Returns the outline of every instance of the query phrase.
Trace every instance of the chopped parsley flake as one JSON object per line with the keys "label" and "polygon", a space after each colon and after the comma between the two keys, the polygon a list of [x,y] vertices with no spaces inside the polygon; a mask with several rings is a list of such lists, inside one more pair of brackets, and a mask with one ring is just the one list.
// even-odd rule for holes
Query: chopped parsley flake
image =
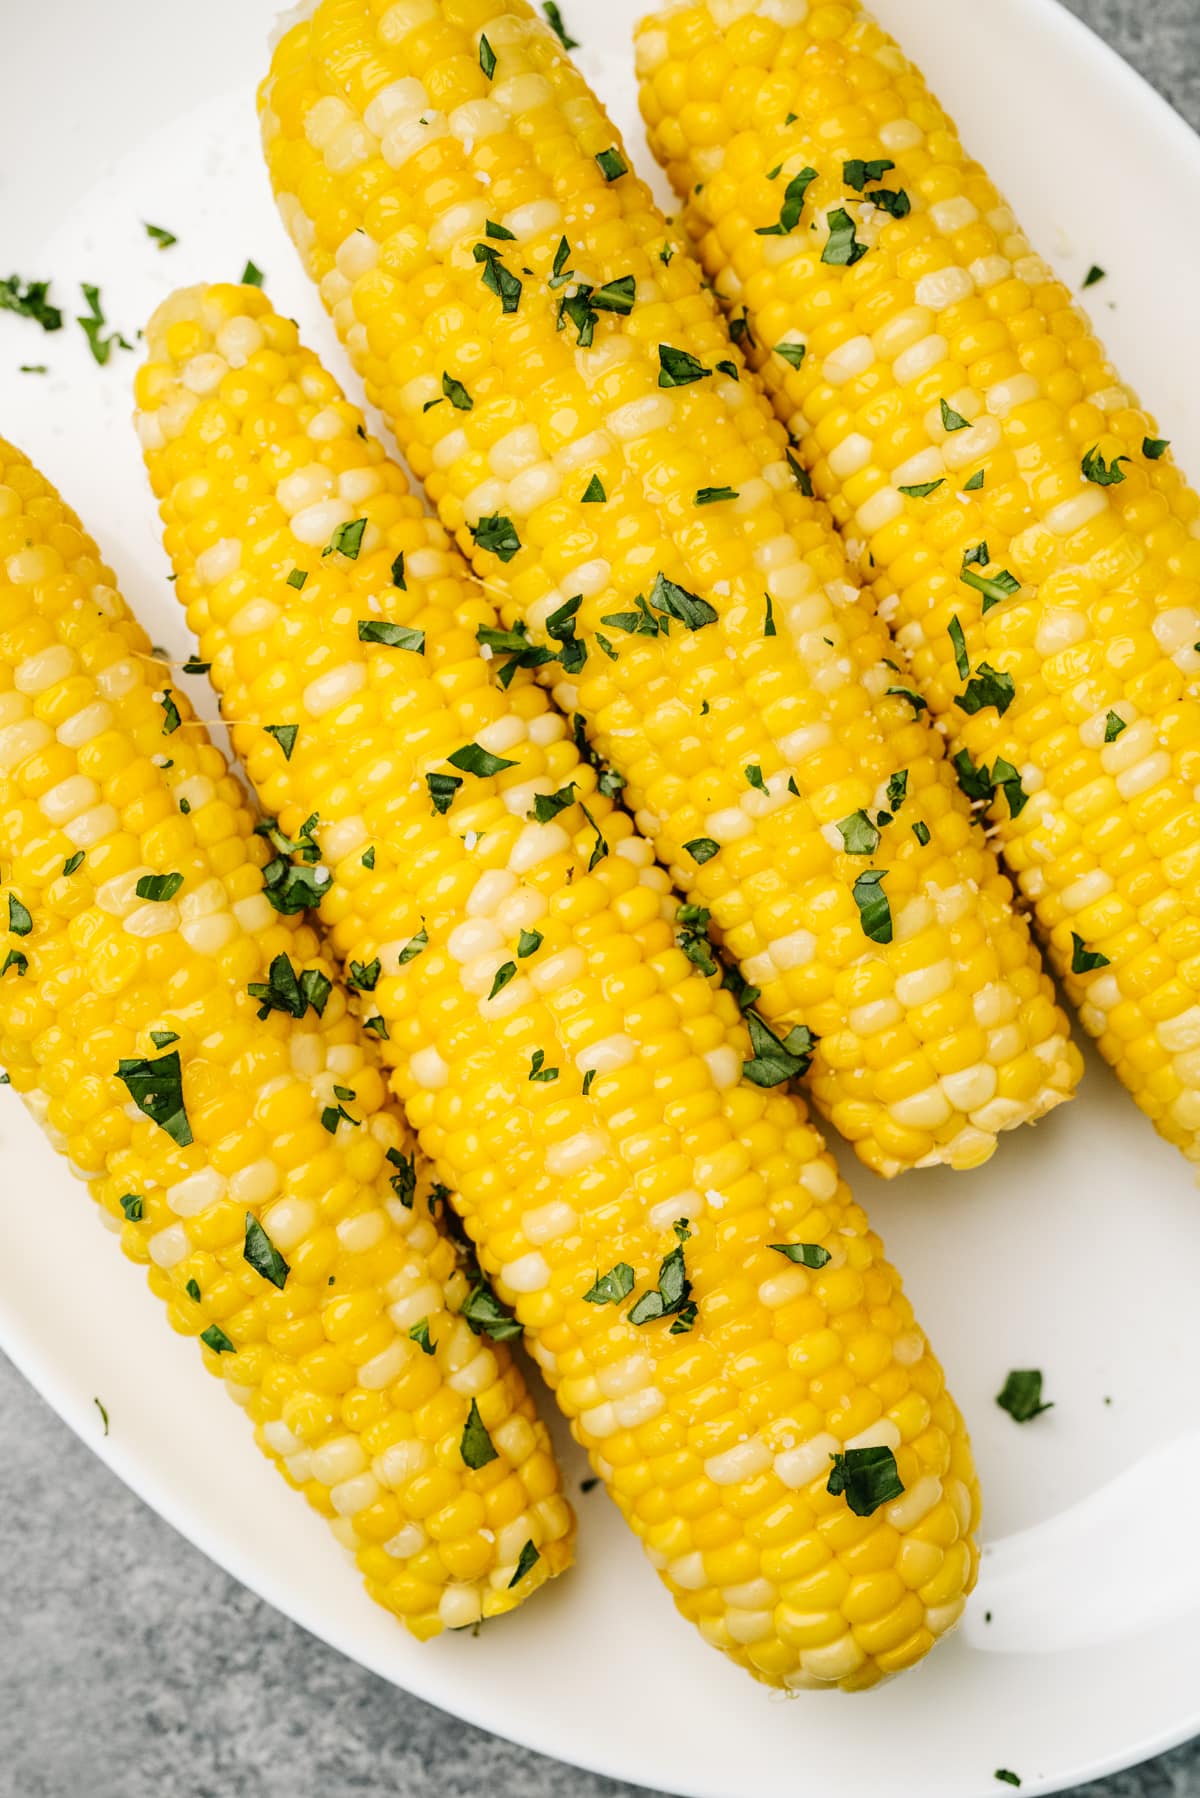
{"label": "chopped parsley flake", "polygon": [[954,615],[948,627],[948,632],[954,651],[957,670],[960,679],[967,680],[970,674],[970,664],[965,642],[965,637],[960,620]]}
{"label": "chopped parsley flake", "polygon": [[505,564],[513,560],[523,546],[512,520],[500,514],[493,514],[481,518],[476,525],[470,526],[471,534],[478,548],[493,553]]}
{"label": "chopped parsley flake", "polygon": [[172,872],[164,875],[143,876],[137,881],[135,891],[137,897],[155,902],[166,902],[173,898],[183,885],[184,877],[180,872]]}
{"label": "chopped parsley flake", "polygon": [[357,560],[359,555],[368,519],[364,517],[343,523],[334,530],[329,543],[322,551],[322,556],[326,557],[339,552],[349,560]]}
{"label": "chopped parsley flake", "polygon": [[434,812],[443,815],[448,812],[458,791],[465,784],[460,777],[434,772],[426,776],[426,782],[433,805]]}
{"label": "chopped parsley flake", "polygon": [[843,181],[860,194],[867,184],[878,184],[886,174],[895,169],[895,162],[886,159],[866,160],[855,158],[843,162]]}
{"label": "chopped parsley flake", "polygon": [[482,778],[492,777],[506,769],[517,766],[516,762],[492,754],[476,743],[470,743],[452,753],[448,758],[450,764],[463,772]]}
{"label": "chopped parsley flake", "polygon": [[162,708],[164,720],[161,735],[168,736],[172,734],[180,727],[182,720],[171,690],[167,688],[159,701]]}
{"label": "chopped parsley flake", "polygon": [[1107,271],[1094,263],[1089,269],[1082,283],[1082,288],[1086,290],[1105,278]]}
{"label": "chopped parsley flake", "polygon": [[23,937],[31,933],[33,926],[31,914],[20,899],[11,892],[8,896],[8,928],[12,934]]}
{"label": "chopped parsley flake", "polygon": [[822,252],[821,262],[834,266],[853,266],[866,255],[868,246],[855,238],[855,222],[844,208],[834,208],[828,213],[829,236]]}
{"label": "chopped parsley flake", "polygon": [[1123,483],[1126,477],[1120,465],[1131,458],[1121,456],[1114,456],[1110,463],[1106,464],[1097,443],[1082,459],[1081,468],[1085,479],[1090,483],[1105,487]]}
{"label": "chopped parsley flake", "polygon": [[0,311],[6,310],[34,321],[47,333],[61,329],[63,321],[60,309],[48,303],[49,281],[30,281],[23,284],[20,276],[14,275],[0,282]]}
{"label": "chopped parsley flake", "polygon": [[853,896],[859,910],[863,933],[871,940],[881,944],[890,944],[893,939],[893,921],[888,898],[882,886],[887,871],[869,870],[859,875],[854,883]]}
{"label": "chopped parsley flake", "polygon": [[818,1040],[807,1026],[797,1025],[792,1028],[785,1039],[778,1038],[755,1012],[751,1010],[745,1013],[753,1052],[753,1058],[743,1061],[743,1075],[751,1083],[762,1088],[770,1089],[796,1078],[802,1078],[809,1070],[816,1044]]}
{"label": "chopped parsley flake", "polygon": [[842,838],[845,852],[852,855],[872,856],[880,843],[880,831],[865,811],[861,809],[837,823],[836,827]]}
{"label": "chopped parsley flake", "polygon": [[241,279],[242,284],[262,287],[264,279],[263,273],[252,260],[248,259],[245,264]]}
{"label": "chopped parsley flake", "polygon": [[407,1333],[410,1340],[414,1341],[425,1355],[433,1356],[435,1352],[435,1345],[431,1339],[429,1325],[429,1318],[425,1317],[409,1328]]}
{"label": "chopped parsley flake", "polygon": [[147,235],[156,245],[161,252],[175,245],[178,241],[177,236],[164,228],[144,221],[144,228]]}
{"label": "chopped parsley flake", "polygon": [[272,735],[279,744],[286,761],[290,761],[298,734],[299,726],[294,724],[264,726],[266,733]]}
{"label": "chopped parsley flake", "polygon": [[566,51],[579,47],[578,42],[570,37],[565,27],[560,9],[554,0],[543,0],[542,10],[550,27],[558,38],[562,48]]}
{"label": "chopped parsley flake", "polygon": [[533,1052],[528,1080],[532,1083],[550,1083],[556,1081],[559,1076],[558,1068],[545,1068],[545,1050],[539,1049]]}
{"label": "chopped parsley flake", "polygon": [[78,316],[76,321],[83,330],[92,356],[96,363],[102,366],[108,364],[114,345],[130,351],[133,347],[119,332],[112,332],[106,337],[101,334],[106,321],[100,302],[99,288],[91,284],[81,284],[81,290],[88,309],[88,316]]}
{"label": "chopped parsley flake", "polygon": [[489,244],[481,243],[474,246],[473,254],[476,262],[484,265],[482,279],[484,286],[501,299],[503,314],[514,314],[518,311],[523,290],[523,283],[506,268],[498,252]]}
{"label": "chopped parsley flake", "polygon": [[684,844],[685,849],[697,864],[703,865],[717,854],[720,846],[714,839],[702,837],[690,841]]}
{"label": "chopped parsley flake", "polygon": [[660,367],[658,384],[660,388],[671,388],[683,386],[711,377],[711,371],[689,353],[665,344],[660,344],[658,348]]}
{"label": "chopped parsley flake", "polygon": [[1004,715],[1014,700],[1016,689],[1012,678],[1009,674],[997,670],[985,661],[980,664],[975,676],[970,680],[963,694],[956,697],[955,704],[970,716],[993,705],[1000,716]]}
{"label": "chopped parsley flake", "polygon": [[392,623],[370,620],[359,620],[357,626],[358,640],[365,642],[400,648],[421,655],[425,653],[426,638],[423,630],[400,626]]}
{"label": "chopped parsley flake", "polygon": [[775,352],[795,369],[799,370],[803,364],[807,351],[807,343],[781,342],[775,345]]}
{"label": "chopped parsley flake", "polygon": [[462,1460],[469,1469],[478,1470],[498,1458],[498,1453],[482,1420],[476,1400],[471,1398],[467,1420],[462,1435],[460,1449]]}
{"label": "chopped parsley flake", "polygon": [[595,158],[606,181],[611,184],[628,172],[628,166],[618,150],[613,147],[597,154]]}
{"label": "chopped parsley flake", "polygon": [[1104,740],[1106,744],[1113,742],[1120,736],[1127,727],[1126,723],[1115,710],[1109,710],[1106,718]]}
{"label": "chopped parsley flake", "polygon": [[739,496],[738,491],[728,486],[722,487],[709,487],[700,489],[696,492],[694,502],[697,507],[705,506],[726,501],[736,500]]}
{"label": "chopped parsley flake", "polygon": [[1025,1423],[1052,1408],[1054,1404],[1042,1402],[1043,1374],[1037,1370],[1014,1370],[1009,1373],[1001,1391],[996,1398],[997,1405],[1004,1410],[1018,1423]]}
{"label": "chopped parsley flake", "polygon": [[521,1550],[514,1573],[507,1586],[510,1590],[520,1583],[541,1558],[539,1551],[531,1539],[525,1542]]}
{"label": "chopped parsley flake", "polygon": [[985,478],[985,471],[981,468],[974,473],[965,483],[962,492],[972,492],[981,490],[984,486]]}
{"label": "chopped parsley flake", "polygon": [[479,64],[485,76],[489,81],[493,79],[497,65],[497,59],[486,35],[481,35],[479,47]]}
{"label": "chopped parsley flake", "polygon": [[599,475],[593,475],[582,497],[581,504],[601,504],[607,502],[607,495]]}
{"label": "chopped parsley flake", "polygon": [[156,1060],[145,1058],[120,1059],[116,1072],[138,1109],[182,1147],[191,1145],[193,1137],[184,1104],[182,1070],[178,1051],[172,1051]]}
{"label": "chopped parsley flake", "polygon": [[222,1329],[214,1323],[200,1333],[200,1339],[205,1345],[218,1354],[235,1352],[234,1344]]}
{"label": "chopped parsley flake", "polygon": [[1148,459],[1155,460],[1161,459],[1170,445],[1170,440],[1156,439],[1144,437],[1142,447],[1143,453]]}
{"label": "chopped parsley flake", "polygon": [[590,1288],[583,1296],[585,1302],[597,1305],[619,1305],[632,1293],[635,1282],[635,1271],[628,1263],[619,1262],[604,1275],[598,1275]]}
{"label": "chopped parsley flake", "polygon": [[913,832],[921,846],[927,846],[931,839],[931,834],[926,823],[919,820],[912,825]]}
{"label": "chopped parsley flake", "polygon": [[254,1270],[276,1287],[282,1290],[286,1283],[290,1269],[289,1264],[271,1241],[263,1227],[250,1211],[245,1214],[245,1233],[243,1253],[244,1258]]}
{"label": "chopped parsley flake", "polygon": [[1077,933],[1072,932],[1072,952],[1071,972],[1076,975],[1082,975],[1110,965],[1109,959],[1100,952],[1089,950],[1084,941]]}
{"label": "chopped parsley flake", "polygon": [[144,1219],[144,1200],[140,1195],[124,1194],[119,1201],[123,1212],[126,1219],[131,1222],[138,1222]]}
{"label": "chopped parsley flake", "polygon": [[500,1302],[487,1282],[481,1277],[469,1294],[460,1314],[475,1335],[487,1335],[493,1341],[506,1341],[522,1335],[522,1326]]}
{"label": "chopped parsley flake", "polygon": [[801,1243],[799,1244],[770,1244],[771,1248],[793,1263],[814,1271],[824,1268],[832,1258],[830,1252],[820,1244]]}
{"label": "chopped parsley flake", "polygon": [[493,999],[513,980],[517,971],[515,962],[509,961],[501,965],[496,971],[492,985],[488,995],[489,1000]]}
{"label": "chopped parsley flake", "polygon": [[939,400],[943,427],[947,433],[951,433],[970,428],[970,421],[950,406],[944,397]]}
{"label": "chopped parsley flake", "polygon": [[810,167],[806,167],[789,181],[781,208],[779,220],[772,225],[757,228],[756,235],[787,237],[800,222],[808,189],[817,178],[817,171]]}
{"label": "chopped parsley flake", "polygon": [[907,497],[918,499],[927,498],[945,484],[945,476],[929,482],[907,486],[899,487],[899,492]]}
{"label": "chopped parsley flake", "polygon": [[251,982],[247,989],[250,996],[260,1002],[259,1019],[265,1019],[274,1009],[300,1020],[310,1006],[318,1017],[322,1016],[332,989],[331,981],[317,969],[308,969],[298,975],[285,952],[274,957],[269,967],[267,983]]}
{"label": "chopped parsley flake", "polygon": [[635,1325],[642,1326],[667,1316],[674,1317],[671,1334],[685,1333],[693,1327],[697,1316],[697,1307],[691,1300],[691,1285],[686,1273],[683,1244],[681,1240],[660,1263],[657,1287],[643,1294],[628,1313],[629,1321]]}
{"label": "chopped parsley flake", "polygon": [[832,1496],[845,1495],[850,1510],[857,1516],[869,1517],[883,1505],[901,1496],[905,1489],[900,1479],[893,1450],[882,1446],[846,1450],[831,1456],[832,1467],[826,1490]]}

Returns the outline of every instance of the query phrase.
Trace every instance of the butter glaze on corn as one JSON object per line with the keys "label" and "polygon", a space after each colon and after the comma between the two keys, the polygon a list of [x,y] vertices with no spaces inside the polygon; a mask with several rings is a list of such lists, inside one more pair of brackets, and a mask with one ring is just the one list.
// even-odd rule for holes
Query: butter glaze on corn
{"label": "butter glaze on corn", "polygon": [[[0,442],[0,905],[13,893],[33,916],[31,933],[6,936],[1,948],[27,957],[0,977],[0,1062],[52,1142],[84,1179],[128,1257],[143,1266],[174,1330],[195,1337],[215,1327],[232,1348],[203,1347],[205,1362],[252,1421],[258,1443],[353,1553],[371,1594],[423,1638],[510,1610],[570,1561],[572,1524],[546,1434],[507,1348],[476,1337],[458,1314],[470,1286],[452,1244],[429,1219],[427,1168],[412,1210],[390,1192],[388,1150],[409,1157],[416,1145],[388,1095],[378,1060],[335,982],[321,1015],[259,1017],[247,984],[266,981],[275,956],[333,977],[310,923],[278,914],[263,894],[264,846],[240,786],[179,695],[180,726],[167,736],[159,693],[171,683],[73,514],[19,452]],[[158,1056],[178,1053],[192,1144],[186,1147],[138,1110],[116,1072],[119,1060]],[[250,1213],[291,1267],[281,1291],[248,1264],[242,1251]],[[465,1467],[459,1447],[474,1400],[499,1457],[476,1472]],[[337,1085],[355,1092],[346,1107],[360,1122],[329,1134],[319,1120]],[[171,871],[185,876],[172,902],[138,899],[138,878]],[[513,1590],[521,1550],[531,1540],[541,1555]],[[408,1333],[424,1317],[436,1352],[427,1357]],[[177,1034],[160,1052],[150,1032]]]}
{"label": "butter glaze on corn", "polygon": [[[978,766],[1002,757],[1019,770],[1031,800],[1014,820],[998,795],[993,827],[1086,1028],[1161,1134],[1200,1161],[1200,920],[1193,897],[1200,866],[1200,500],[1169,458],[1144,453],[1159,429],[1110,364],[1085,315],[1024,237],[1011,212],[904,54],[857,4],[710,4],[661,11],[639,34],[642,105],[656,152],[681,195],[707,270],[731,308],[748,310],[762,372],[780,415],[803,440],[801,455],[868,574],[933,711]],[[969,718],[953,702],[962,689],[948,627],[959,617],[972,670],[983,660],[1012,675],[1017,696],[1002,718],[990,707]],[[883,183],[910,195],[911,216],[892,221],[842,185],[847,157],[894,161]],[[755,234],[778,210],[778,186],[807,162],[821,171],[801,228],[784,240]],[[995,570],[1009,569],[1022,590],[990,611],[959,579],[964,553],[986,539]],[[870,250],[852,269],[820,262],[826,231],[806,224],[845,202]],[[1126,477],[1108,488],[1084,479],[1083,460],[1095,448]],[[1075,976],[1073,934],[1110,966]],[[783,340],[808,345],[799,371],[769,349]],[[904,498],[898,488],[941,479],[946,484],[927,499]],[[970,427],[947,432],[938,402],[944,397]],[[983,489],[961,491],[982,470]]]}
{"label": "butter glaze on corn", "polygon": [[[675,900],[648,847],[606,797],[544,691],[524,672],[505,693],[475,638],[497,615],[336,385],[258,289],[222,286],[176,294],[152,321],[137,389],[140,431],[183,601],[255,782],[290,832],[315,808],[334,883],[322,910],[344,957],[384,963],[373,997],[391,1032],[382,1049],[425,1149],[454,1188],[485,1268],[514,1309],[573,1429],[683,1611],[712,1643],[773,1685],[864,1687],[918,1659],[957,1618],[974,1575],[977,1490],[964,1427],[896,1277],[796,1099],[740,1081],[748,1038],[732,998],[693,967],[675,942]],[[652,1287],[686,1217],[685,1263],[699,1317],[685,1334],[584,1299],[596,1278],[624,1260],[635,1271],[637,1296]],[[847,1443],[893,1448],[905,1495],[863,1519],[827,1491],[831,1455]],[[425,778],[470,742],[514,764],[491,776],[467,774],[447,813],[434,812]],[[424,653],[361,642],[361,619],[426,633]],[[820,1243],[832,1258],[820,1272],[790,1264],[770,1243]],[[332,530],[365,518],[358,556],[321,555]],[[544,825],[529,819],[536,799],[574,784],[578,800]],[[290,761],[260,726],[299,724]],[[539,1051],[556,1080],[530,1080]],[[392,581],[402,552],[407,589]],[[422,930],[428,945],[401,959]]]}
{"label": "butter glaze on corn", "polygon": [[[782,436],[753,380],[720,373],[674,390],[659,387],[658,345],[685,350],[711,370],[732,355],[719,314],[687,255],[659,260],[672,235],[632,172],[609,184],[597,161],[617,135],[553,36],[520,1],[328,0],[281,41],[262,98],[264,143],[281,210],[359,371],[464,549],[482,516],[511,517],[525,548],[506,566],[485,550],[474,555],[508,622],[524,617],[539,641],[555,608],[582,594],[578,625],[591,650],[582,673],[556,682],[560,704],[583,713],[599,751],[625,775],[638,823],[689,898],[711,910],[723,944],[762,993],[759,1010],[780,1030],[802,1021],[821,1037],[810,1085],[817,1104],[869,1165],[888,1176],[915,1164],[977,1165],[994,1150],[997,1132],[1043,1115],[1073,1091],[1080,1063],[1024,922],[927,724],[887,688],[906,685],[885,629],[860,607],[834,532],[796,488]],[[575,326],[555,330],[559,297],[547,286],[562,236],[571,244],[567,265],[597,287],[633,274],[638,297],[631,317],[599,316],[592,349],[575,347]],[[716,605],[719,623],[652,638],[601,625],[650,589],[659,570]],[[845,854],[837,823],[860,809],[884,809],[891,776],[908,772],[908,796],[871,860]],[[865,868],[883,869],[896,940],[887,948],[866,939],[852,889]],[[505,317],[473,254],[480,243],[525,276],[519,311]],[[460,411],[443,399],[443,374],[465,383],[474,407]],[[732,486],[737,500],[696,507],[698,489]],[[481,33],[499,58],[491,83],[478,65]],[[701,866],[685,845],[706,837],[721,849]],[[600,476],[607,504],[581,504],[592,476]],[[620,656],[614,663],[594,641],[603,628]],[[489,218],[515,239],[486,237]]]}

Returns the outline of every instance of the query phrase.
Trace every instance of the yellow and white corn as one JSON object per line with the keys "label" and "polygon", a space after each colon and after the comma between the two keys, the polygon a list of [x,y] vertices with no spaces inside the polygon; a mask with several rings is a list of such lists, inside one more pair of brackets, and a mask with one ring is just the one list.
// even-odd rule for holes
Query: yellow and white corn
{"label": "yellow and white corn", "polygon": [[[749,1039],[735,1002],[676,945],[676,906],[667,878],[532,675],[521,670],[506,692],[476,639],[497,615],[351,404],[257,288],[219,286],[176,294],[152,320],[137,388],[139,430],[183,601],[253,782],[292,836],[312,811],[332,884],[321,911],[344,959],[383,965],[372,997],[391,1034],[380,1047],[425,1150],[456,1193],[467,1230],[581,1442],[684,1613],[737,1662],[774,1685],[865,1687],[919,1659],[957,1618],[974,1577],[977,1491],[964,1427],[895,1275],[797,1100],[742,1079]],[[831,1458],[849,1446],[893,1452],[904,1494],[861,1517],[830,1487]],[[696,1313],[632,1319],[679,1249]],[[586,1296],[610,1272],[625,1292],[617,1304]],[[812,1244],[809,1268],[780,1253],[775,1244]],[[289,760],[267,727],[295,726]]]}
{"label": "yellow and white corn", "polygon": [[[264,894],[265,844],[239,786],[115,590],[113,576],[58,495],[15,448],[0,440],[0,901],[10,927],[0,942],[0,1058],[15,1089],[90,1189],[128,1257],[143,1266],[174,1330],[203,1340],[205,1362],[251,1419],[260,1446],[352,1551],[371,1594],[423,1638],[509,1611],[570,1561],[573,1525],[544,1427],[505,1345],[476,1337],[459,1313],[471,1285],[451,1241],[430,1221],[428,1169],[419,1164],[415,1203],[392,1193],[416,1145],[388,1095],[375,1050],[352,1015],[309,922],[277,913]],[[263,1020],[249,986],[267,982],[279,956],[318,982],[302,1019],[275,1008]],[[184,1111],[154,1122],[117,1069],[137,1062]],[[475,1470],[462,1457],[474,1405],[496,1455]],[[139,880],[181,874],[171,898],[138,897]],[[411,1334],[424,1322],[432,1355]]]}
{"label": "yellow and white corn", "polygon": [[[1013,814],[997,780],[993,827],[1086,1028],[1160,1133],[1200,1162],[1200,911],[1200,499],[1171,460],[1155,423],[1113,369],[1084,314],[1022,234],[1016,220],[911,62],[856,1],[779,0],[770,6],[685,1],[648,20],[638,38],[643,107],[654,147],[681,195],[708,273],[755,343],[753,359],[868,579],[954,749],[994,774],[997,758],[1017,772],[1028,801]],[[1011,678],[1016,694],[1002,715],[991,705],[969,716],[957,702],[983,662]],[[784,238],[758,234],[779,213],[780,189],[804,167],[817,169],[799,228]],[[826,262],[830,210],[843,208],[867,251],[852,267]],[[1016,591],[990,605],[962,574],[1011,575]],[[852,159],[887,165],[861,192]],[[882,188],[908,196],[905,202],[869,203]],[[964,635],[960,660],[949,632],[956,618]],[[987,561],[963,564],[984,543]],[[900,491],[938,483],[925,497]]]}
{"label": "yellow and white corn", "polygon": [[[1080,1064],[1027,928],[926,721],[915,715],[886,632],[861,606],[834,532],[797,487],[782,431],[730,345],[718,310],[624,157],[612,126],[552,34],[521,0],[325,0],[279,43],[261,98],[264,145],[280,208],[365,383],[510,623],[523,619],[544,645],[558,609],[579,598],[574,625],[587,662],[554,682],[560,705],[583,715],[594,744],[622,775],[639,825],[690,900],[711,912],[721,942],[761,994],[760,1011],[781,1032],[803,1023],[820,1038],[811,1082],[815,1101],[870,1166],[888,1176],[913,1165],[975,1166],[993,1152],[998,1132],[1041,1116],[1071,1094]],[[621,627],[663,575],[711,607],[705,627],[633,634]],[[624,280],[637,294],[629,316],[599,311],[590,348],[559,303]],[[855,891],[866,872],[881,878],[890,935],[867,936]],[[661,345],[704,364],[689,385],[660,386]],[[874,849],[847,854],[839,826],[862,811]],[[499,520],[522,545],[506,562],[487,547]],[[496,286],[523,284],[516,310],[504,311]],[[889,782],[903,775],[906,795],[889,803]],[[448,398],[449,382],[465,388],[468,407]]]}

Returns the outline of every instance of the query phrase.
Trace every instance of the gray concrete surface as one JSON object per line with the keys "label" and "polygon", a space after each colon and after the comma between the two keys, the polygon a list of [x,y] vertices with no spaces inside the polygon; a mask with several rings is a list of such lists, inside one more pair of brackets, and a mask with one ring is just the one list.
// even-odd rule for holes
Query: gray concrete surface
{"label": "gray concrete surface", "polygon": [[[634,1789],[557,1765],[478,1732],[393,1689],[334,1654],[255,1599],[182,1540],[119,1484],[44,1406],[7,1363],[0,1360],[0,1798],[384,1798],[473,1798],[482,1791],[504,1798],[637,1798]],[[1073,10],[1097,29],[1200,128],[1200,0],[1067,0]],[[1200,1798],[1199,1742],[1087,1789],[1086,1798]]]}

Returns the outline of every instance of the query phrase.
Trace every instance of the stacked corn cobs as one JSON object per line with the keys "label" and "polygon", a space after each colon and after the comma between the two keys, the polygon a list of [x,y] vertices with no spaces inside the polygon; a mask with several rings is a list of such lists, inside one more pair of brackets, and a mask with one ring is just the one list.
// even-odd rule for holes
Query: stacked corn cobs
{"label": "stacked corn cobs", "polygon": [[887,1176],[916,1165],[976,1166],[994,1150],[998,1132],[1037,1119],[1071,1094],[1081,1068],[1062,1013],[1013,898],[882,625],[860,604],[836,535],[796,483],[804,478],[699,275],[628,165],[611,124],[550,31],[520,0],[389,6],[328,0],[280,42],[262,96],[264,143],[281,210],[357,366],[443,516],[499,600],[504,619],[558,658],[547,670],[563,708],[579,712],[659,857],[757,989],[761,1014],[783,1036],[796,1025],[818,1037],[810,1085],[816,1103],[871,1167]]}
{"label": "stacked corn cobs", "polygon": [[[741,325],[781,418],[794,430],[817,491],[829,501],[907,652],[929,708],[944,721],[963,779],[977,800],[991,800],[994,828],[1085,1026],[1163,1136],[1200,1161],[1200,707],[1200,497],[1183,480],[1155,423],[1114,371],[1083,312],[1026,240],[1012,214],[904,53],[857,3],[712,4],[668,7],[641,28],[637,53],[652,148],[669,171],[709,275]],[[797,195],[789,230],[774,232],[789,190]]]}
{"label": "stacked corn cobs", "polygon": [[310,924],[298,915],[320,875],[302,853],[295,866],[257,833],[242,791],[115,592],[112,576],[71,512],[19,452],[0,440],[0,845],[8,935],[0,987],[0,1058],[13,1085],[91,1191],[129,1258],[144,1266],[175,1330],[200,1339],[207,1364],[250,1418],[259,1444],[354,1553],[371,1594],[422,1637],[509,1611],[570,1561],[572,1522],[543,1425],[504,1343],[477,1336],[461,1314],[473,1286],[452,1243],[429,1218],[430,1175],[386,1093],[372,1038],[355,1020]]}
{"label": "stacked corn cobs", "polygon": [[741,1077],[754,1052],[736,1002],[686,952],[667,879],[530,673],[456,555],[330,378],[256,288],[217,287],[178,294],[150,325],[138,424],[186,609],[255,785],[293,838],[314,812],[333,879],[321,912],[350,967],[375,966],[372,1000],[388,1030],[381,1049],[423,1145],[454,1192],[485,1269],[512,1308],[575,1431],[687,1617],[739,1663],[773,1684],[867,1686],[918,1659],[956,1619],[974,1576],[977,1491],[964,1428],[897,1279],[779,1070]]}

